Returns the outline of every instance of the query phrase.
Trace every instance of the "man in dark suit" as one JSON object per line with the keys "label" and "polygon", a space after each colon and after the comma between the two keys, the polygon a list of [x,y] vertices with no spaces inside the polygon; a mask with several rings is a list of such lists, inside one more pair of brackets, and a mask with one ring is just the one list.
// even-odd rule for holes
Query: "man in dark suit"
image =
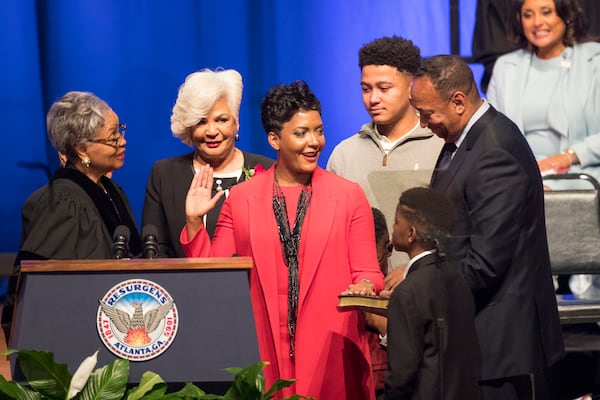
{"label": "man in dark suit", "polygon": [[511,121],[480,98],[471,70],[466,63],[456,56],[435,56],[426,60],[414,78],[411,88],[411,103],[420,113],[421,125],[428,127],[446,142],[432,178],[431,187],[445,192],[457,205],[459,214],[448,248],[448,257],[456,260],[472,290],[476,305],[476,326],[482,352],[482,365],[480,373],[480,385],[484,399],[533,399],[533,378],[561,357],[564,351],[551,273],[545,226],[544,203],[542,180],[534,157],[523,135]]}
{"label": "man in dark suit", "polygon": [[479,400],[478,375],[479,349],[474,321],[475,306],[469,287],[461,273],[453,266],[446,263],[439,244],[450,232],[454,223],[454,209],[443,193],[422,187],[415,187],[402,193],[397,206],[392,240],[395,250],[407,252],[410,259],[405,271],[406,277],[392,292],[389,303],[387,333],[388,367],[385,383],[385,400],[414,399]]}

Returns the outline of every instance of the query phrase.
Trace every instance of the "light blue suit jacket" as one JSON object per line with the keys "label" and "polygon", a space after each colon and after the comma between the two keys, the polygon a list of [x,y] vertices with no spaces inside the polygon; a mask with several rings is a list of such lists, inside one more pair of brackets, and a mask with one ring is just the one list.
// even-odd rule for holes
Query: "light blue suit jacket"
{"label": "light blue suit jacket", "polygon": [[[581,164],[571,168],[571,172],[586,172],[600,180],[600,43],[588,42],[571,46],[564,51],[560,80],[550,102],[548,113],[548,120],[550,127],[561,133],[561,152],[572,147],[575,151]],[[497,109],[512,119],[523,133],[523,115],[527,110],[527,105],[523,103],[523,97],[532,61],[533,54],[525,50],[517,50],[500,57],[495,64],[487,95],[488,101]]]}

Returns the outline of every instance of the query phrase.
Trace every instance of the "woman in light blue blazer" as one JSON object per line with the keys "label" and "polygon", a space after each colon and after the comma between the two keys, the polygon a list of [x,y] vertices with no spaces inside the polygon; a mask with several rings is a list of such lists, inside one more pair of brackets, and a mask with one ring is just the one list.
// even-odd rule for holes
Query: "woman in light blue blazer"
{"label": "woman in light blue blazer", "polygon": [[498,58],[487,93],[489,103],[514,121],[525,135],[537,159],[542,173],[586,172],[600,180],[600,45],[586,34],[582,12],[575,0],[520,0],[515,3],[512,34],[515,44],[521,48]]}
{"label": "woman in light blue blazer", "polygon": [[[514,42],[519,49],[500,57],[495,64],[487,95],[490,103],[514,121],[525,135],[537,159],[542,174],[573,172],[585,172],[600,180],[600,43],[593,42],[584,29],[583,14],[576,0],[517,0],[514,5],[512,34]],[[547,372],[549,379],[553,386],[552,391],[558,398],[573,398],[592,391],[595,396],[599,393],[600,381],[591,377],[600,374],[599,354],[592,352],[569,353]],[[598,335],[599,329],[595,324],[583,325],[563,326],[563,331],[575,330]],[[569,280],[577,280],[579,276],[561,275],[558,280],[559,285],[557,293],[571,292]],[[546,181],[554,189],[573,188],[573,182],[562,181],[554,184]],[[573,370],[590,371],[589,377],[584,374],[572,375],[568,372]]]}

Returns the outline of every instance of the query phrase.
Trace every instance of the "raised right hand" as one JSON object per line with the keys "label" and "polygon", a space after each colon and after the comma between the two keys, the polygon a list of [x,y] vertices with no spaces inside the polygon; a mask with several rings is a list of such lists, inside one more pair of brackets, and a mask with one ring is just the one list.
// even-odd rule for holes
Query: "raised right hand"
{"label": "raised right hand", "polygon": [[211,197],[212,193],[213,179],[213,169],[208,165],[203,165],[194,176],[186,196],[185,211],[189,237],[191,237],[199,230],[203,223],[203,216],[215,207],[218,200],[224,195],[224,191],[217,192],[215,196]]}

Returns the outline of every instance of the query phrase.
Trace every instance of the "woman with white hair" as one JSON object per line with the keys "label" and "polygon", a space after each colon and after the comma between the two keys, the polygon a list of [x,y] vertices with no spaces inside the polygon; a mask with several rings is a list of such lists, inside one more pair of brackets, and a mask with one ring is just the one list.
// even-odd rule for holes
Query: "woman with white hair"
{"label": "woman with white hair", "polygon": [[179,242],[179,235],[185,224],[185,204],[186,194],[195,173],[204,165],[209,165],[214,171],[213,192],[224,191],[225,195],[213,210],[204,217],[208,233],[212,237],[222,204],[232,186],[251,177],[257,170],[266,169],[272,165],[273,160],[263,156],[242,151],[234,145],[239,137],[239,110],[241,102],[243,84],[241,75],[233,69],[216,71],[205,69],[188,75],[181,87],[171,115],[171,129],[174,136],[178,138],[185,144],[194,148],[193,152],[157,161],[153,166],[147,185],[142,218],[142,227],[151,224],[156,226],[160,248],[159,255],[169,257],[186,257]]}

